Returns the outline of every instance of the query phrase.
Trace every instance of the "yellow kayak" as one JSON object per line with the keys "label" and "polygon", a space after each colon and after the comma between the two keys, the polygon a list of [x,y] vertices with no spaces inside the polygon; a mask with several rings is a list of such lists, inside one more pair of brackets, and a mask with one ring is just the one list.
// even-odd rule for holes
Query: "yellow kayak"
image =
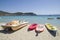
{"label": "yellow kayak", "polygon": [[46,26],[48,30],[55,31],[58,29],[56,27],[51,25],[52,24],[47,23],[47,24],[44,25]]}

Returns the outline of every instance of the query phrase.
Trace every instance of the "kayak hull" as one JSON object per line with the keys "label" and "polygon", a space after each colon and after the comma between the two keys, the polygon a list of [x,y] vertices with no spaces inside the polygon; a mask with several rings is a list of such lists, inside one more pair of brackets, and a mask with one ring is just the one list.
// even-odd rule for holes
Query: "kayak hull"
{"label": "kayak hull", "polygon": [[24,27],[28,25],[28,23],[22,23],[22,24],[14,26],[10,25],[0,25],[5,29],[9,29],[9,28],[13,31],[15,31]]}
{"label": "kayak hull", "polygon": [[15,31],[27,26],[27,24],[23,24],[21,25],[20,25],[16,27],[12,27],[12,31],[13,29]]}
{"label": "kayak hull", "polygon": [[58,29],[50,24],[47,24],[45,25],[46,27],[49,31],[53,31],[56,32],[57,30]]}
{"label": "kayak hull", "polygon": [[35,31],[39,32],[43,32],[44,30],[44,25],[41,24],[37,26],[35,30]]}
{"label": "kayak hull", "polygon": [[38,24],[31,24],[28,29],[31,30],[36,29],[37,25]]}

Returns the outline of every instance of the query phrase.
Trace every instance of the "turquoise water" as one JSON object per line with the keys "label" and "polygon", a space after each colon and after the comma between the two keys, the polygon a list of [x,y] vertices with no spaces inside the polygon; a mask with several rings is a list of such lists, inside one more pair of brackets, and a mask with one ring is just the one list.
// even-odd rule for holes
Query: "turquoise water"
{"label": "turquoise water", "polygon": [[[24,20],[29,22],[30,23],[36,23],[41,24],[50,23],[56,26],[60,27],[60,19],[55,19],[58,17],[60,17],[60,16],[0,16],[0,23],[6,23],[12,20]],[[47,19],[49,18],[55,18],[53,19]]]}

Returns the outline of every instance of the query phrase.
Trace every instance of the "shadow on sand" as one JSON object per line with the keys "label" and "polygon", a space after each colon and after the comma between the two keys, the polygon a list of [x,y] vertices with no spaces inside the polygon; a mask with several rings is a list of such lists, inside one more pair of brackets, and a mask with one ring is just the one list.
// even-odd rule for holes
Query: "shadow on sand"
{"label": "shadow on sand", "polygon": [[38,36],[38,34],[42,33],[39,31],[40,32],[36,31],[35,30],[36,35],[34,36]]}
{"label": "shadow on sand", "polygon": [[15,31],[12,31],[0,30],[0,33],[9,34],[13,33]]}
{"label": "shadow on sand", "polygon": [[[35,30],[36,35],[34,36],[39,36],[37,35],[42,32],[38,31],[40,32],[36,31]],[[30,31],[32,31],[34,30],[27,29],[28,33]]]}
{"label": "shadow on sand", "polygon": [[11,28],[7,28],[3,30],[0,30],[0,33],[9,34],[14,32],[16,32],[11,29]]}
{"label": "shadow on sand", "polygon": [[32,31],[34,30],[27,29],[28,33],[30,31]]}

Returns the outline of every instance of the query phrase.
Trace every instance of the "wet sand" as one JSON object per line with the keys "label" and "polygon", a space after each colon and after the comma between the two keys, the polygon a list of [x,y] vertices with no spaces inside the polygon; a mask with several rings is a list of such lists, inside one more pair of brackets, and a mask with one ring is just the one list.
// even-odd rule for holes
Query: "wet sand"
{"label": "wet sand", "polygon": [[25,27],[19,30],[12,33],[7,33],[1,30],[3,29],[0,27],[0,40],[60,40],[60,30],[58,29],[55,36],[52,35],[46,28],[46,26],[43,32],[39,33],[38,32],[38,36],[37,33],[34,31],[36,30],[28,31],[28,26]]}

